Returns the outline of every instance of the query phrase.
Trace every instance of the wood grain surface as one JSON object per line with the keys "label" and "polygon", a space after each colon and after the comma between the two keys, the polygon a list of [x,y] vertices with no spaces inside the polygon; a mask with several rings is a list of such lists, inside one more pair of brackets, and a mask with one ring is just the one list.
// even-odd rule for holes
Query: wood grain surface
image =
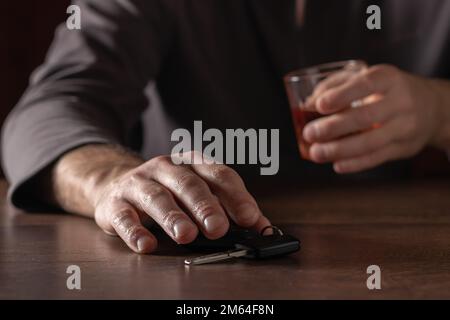
{"label": "wood grain surface", "polygon": [[[183,259],[193,253],[176,245],[160,233],[159,251],[153,255],[138,255],[133,253],[117,238],[105,235],[91,220],[66,214],[28,214],[12,208],[5,200],[6,182],[0,183],[0,299],[7,299],[223,299],[382,299],[450,298],[450,185],[447,179],[379,183],[311,186],[307,188],[292,187],[268,189],[255,193],[261,207],[274,223],[300,239],[302,243],[301,251],[288,257],[266,261],[238,260],[226,263],[189,267],[184,266]],[[373,264],[381,266],[382,290],[368,290],[366,286],[367,277],[366,268]],[[81,290],[68,290],[66,286],[66,268],[73,264],[81,266]]]}

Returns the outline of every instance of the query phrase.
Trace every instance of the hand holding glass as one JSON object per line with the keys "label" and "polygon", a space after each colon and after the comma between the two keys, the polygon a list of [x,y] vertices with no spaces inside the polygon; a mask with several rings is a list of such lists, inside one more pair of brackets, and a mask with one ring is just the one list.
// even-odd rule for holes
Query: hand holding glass
{"label": "hand holding glass", "polygon": [[336,84],[352,75],[364,70],[367,66],[363,61],[355,60],[349,60],[347,61],[335,62],[311,67],[295,71],[288,74],[284,77],[284,81],[290,104],[298,144],[301,155],[304,159],[310,160],[309,151],[310,145],[303,137],[303,129],[307,123],[322,116],[319,112],[309,110],[306,106],[308,100],[320,91],[320,85],[326,79],[330,80]]}

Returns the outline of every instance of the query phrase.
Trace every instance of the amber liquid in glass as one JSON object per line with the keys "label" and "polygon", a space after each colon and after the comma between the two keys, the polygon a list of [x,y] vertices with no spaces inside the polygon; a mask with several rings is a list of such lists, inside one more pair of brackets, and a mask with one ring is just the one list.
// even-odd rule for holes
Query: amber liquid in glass
{"label": "amber liquid in glass", "polygon": [[322,117],[322,115],[316,112],[306,111],[301,110],[299,106],[295,106],[297,107],[291,108],[294,125],[296,135],[300,153],[302,157],[307,160],[311,160],[310,158],[309,151],[311,144],[304,140],[303,135],[303,130],[306,124],[311,121],[316,119]]}

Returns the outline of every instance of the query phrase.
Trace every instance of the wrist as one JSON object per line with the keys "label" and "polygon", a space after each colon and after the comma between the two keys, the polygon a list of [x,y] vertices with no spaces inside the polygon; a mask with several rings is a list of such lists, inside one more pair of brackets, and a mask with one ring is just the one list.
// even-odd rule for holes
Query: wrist
{"label": "wrist", "polygon": [[93,216],[98,199],[112,182],[143,163],[143,159],[132,153],[119,147],[108,145],[86,145],[65,154],[54,166],[52,172],[52,186],[54,203],[67,211],[89,216]]}

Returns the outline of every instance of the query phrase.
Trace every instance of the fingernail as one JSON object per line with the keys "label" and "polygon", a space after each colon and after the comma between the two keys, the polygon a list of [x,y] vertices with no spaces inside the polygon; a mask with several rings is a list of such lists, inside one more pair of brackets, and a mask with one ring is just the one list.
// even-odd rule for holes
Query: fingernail
{"label": "fingernail", "polygon": [[213,216],[208,216],[204,221],[205,227],[208,232],[213,232],[221,228],[226,222],[223,216],[219,215],[211,215]]}
{"label": "fingernail", "polygon": [[274,233],[275,232],[271,229],[266,229],[263,234],[264,236],[273,235]]}
{"label": "fingernail", "polygon": [[173,228],[173,230],[175,238],[181,238],[190,232],[191,227],[192,229],[192,224],[188,222],[185,220],[180,220],[176,222]]}
{"label": "fingernail", "polygon": [[250,204],[246,204],[244,205],[243,205],[239,208],[238,217],[239,222],[245,226],[246,225],[250,225],[256,222],[256,218],[258,215],[258,211],[256,207],[256,206]]}
{"label": "fingernail", "polygon": [[146,236],[142,236],[138,239],[137,243],[137,247],[139,252],[146,252],[152,245],[153,247],[153,241],[150,237]]}

